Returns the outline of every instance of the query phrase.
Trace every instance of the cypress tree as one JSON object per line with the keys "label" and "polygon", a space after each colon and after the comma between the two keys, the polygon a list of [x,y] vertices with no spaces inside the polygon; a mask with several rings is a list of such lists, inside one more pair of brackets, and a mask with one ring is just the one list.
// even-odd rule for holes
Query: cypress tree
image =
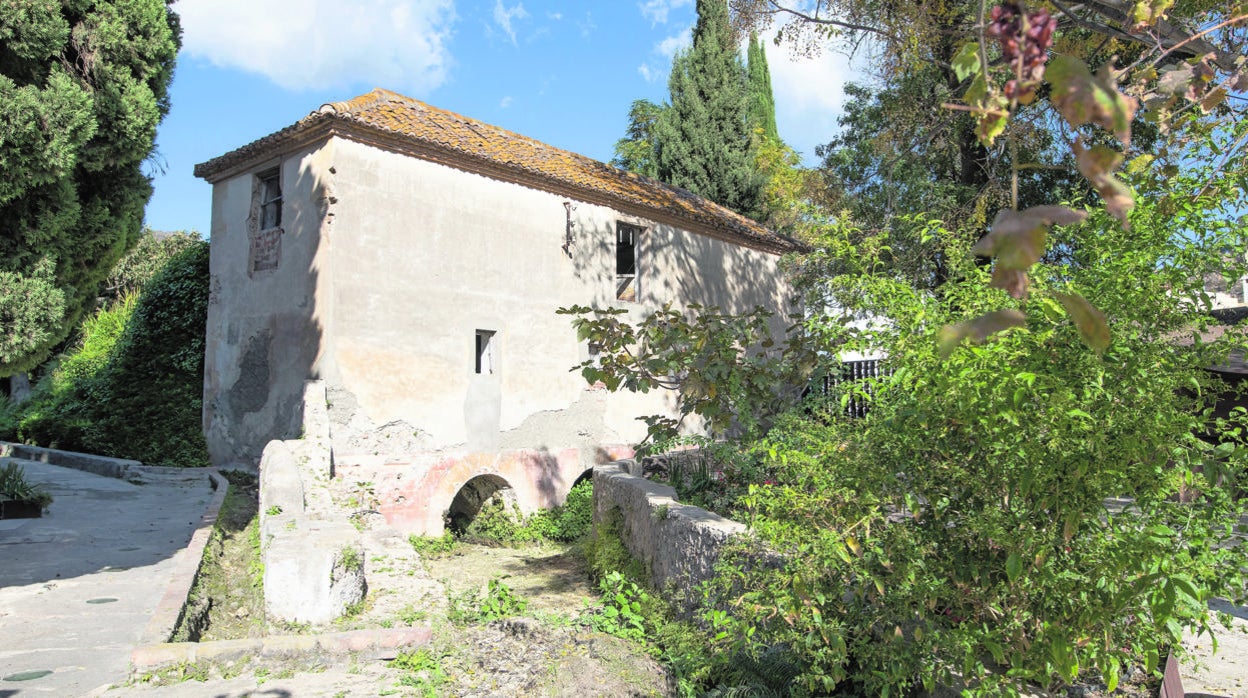
{"label": "cypress tree", "polygon": [[775,112],[775,103],[765,49],[755,33],[751,32],[747,55],[747,66],[748,80],[747,84],[748,100],[748,117],[751,128],[761,128],[764,136],[779,141]]}
{"label": "cypress tree", "polygon": [[152,151],[158,123],[168,111],[168,94],[179,42],[178,18],[164,0],[99,0],[95,2],[23,2],[0,12],[0,205],[0,377],[27,370],[43,361],[93,304],[102,281],[122,255],[138,241],[151,186],[140,166]]}
{"label": "cypress tree", "polygon": [[655,126],[657,173],[660,180],[682,187],[745,215],[758,216],[761,210],[762,177],[758,173],[747,116],[746,81],[729,20],[726,0],[697,0],[698,21],[694,29],[692,46],[675,57],[669,83],[671,104],[662,114]]}

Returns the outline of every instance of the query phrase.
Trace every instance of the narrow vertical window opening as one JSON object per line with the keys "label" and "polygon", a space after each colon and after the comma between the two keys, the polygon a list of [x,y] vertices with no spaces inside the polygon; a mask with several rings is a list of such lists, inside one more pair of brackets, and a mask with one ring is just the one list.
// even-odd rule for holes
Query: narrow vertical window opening
{"label": "narrow vertical window opening", "polygon": [[493,339],[496,332],[487,330],[477,330],[475,334],[475,374],[491,374],[495,372]]}
{"label": "narrow vertical window opening", "polygon": [[642,228],[618,222],[617,227],[616,256],[617,300],[637,301],[637,254]]}
{"label": "narrow vertical window opening", "polygon": [[258,174],[260,197],[260,231],[280,227],[282,222],[282,194],[280,182],[280,172],[277,168]]}

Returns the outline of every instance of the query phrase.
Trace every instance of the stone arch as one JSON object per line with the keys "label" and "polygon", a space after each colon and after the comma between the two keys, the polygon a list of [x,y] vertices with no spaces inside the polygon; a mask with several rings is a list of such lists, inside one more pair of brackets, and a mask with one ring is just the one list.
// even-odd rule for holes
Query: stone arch
{"label": "stone arch", "polygon": [[572,483],[570,489],[574,488],[578,485],[587,480],[592,480],[593,474],[593,468],[589,468],[580,474]]}
{"label": "stone arch", "polygon": [[499,475],[487,473],[472,477],[460,487],[452,499],[446,511],[445,518],[451,531],[463,531],[479,513],[483,504],[493,496],[498,495],[503,498],[505,506],[509,509],[516,503],[516,492],[509,482]]}

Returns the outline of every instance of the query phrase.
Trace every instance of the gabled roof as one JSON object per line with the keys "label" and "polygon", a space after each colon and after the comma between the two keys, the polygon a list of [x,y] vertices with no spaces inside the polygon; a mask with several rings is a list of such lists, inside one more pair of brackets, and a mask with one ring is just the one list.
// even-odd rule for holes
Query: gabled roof
{"label": "gabled roof", "polygon": [[683,189],[653,180],[476,120],[379,88],[353,99],[325,105],[293,125],[195,167],[194,174],[213,183],[240,173],[257,161],[327,136],[336,135],[464,170],[603,205],[628,213],[773,253],[781,253],[800,249],[800,244],[726,208]]}

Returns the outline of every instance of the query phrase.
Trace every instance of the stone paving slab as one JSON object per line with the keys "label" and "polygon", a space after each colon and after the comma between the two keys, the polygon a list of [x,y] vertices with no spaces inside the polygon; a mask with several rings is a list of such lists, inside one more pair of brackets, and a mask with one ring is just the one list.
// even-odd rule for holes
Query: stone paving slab
{"label": "stone paving slab", "polygon": [[[208,471],[140,467],[145,485],[43,462],[21,461],[30,481],[45,486],[55,499],[43,518],[0,521],[0,696],[7,698],[44,695],[79,696],[127,679],[131,650],[142,641],[179,567],[197,564],[198,556],[186,550],[194,532],[206,524],[203,515],[216,499]],[[5,680],[29,672],[51,674],[24,681]]]}
{"label": "stone paving slab", "polygon": [[1207,635],[1196,638],[1189,635],[1184,644],[1193,651],[1191,656],[1183,662],[1180,672],[1185,695],[1191,698],[1217,697],[1222,698],[1248,698],[1248,606],[1235,606],[1223,601],[1216,600],[1210,604],[1213,609],[1228,613],[1232,616],[1232,627],[1228,629],[1217,626],[1217,652],[1213,651],[1212,643]]}

